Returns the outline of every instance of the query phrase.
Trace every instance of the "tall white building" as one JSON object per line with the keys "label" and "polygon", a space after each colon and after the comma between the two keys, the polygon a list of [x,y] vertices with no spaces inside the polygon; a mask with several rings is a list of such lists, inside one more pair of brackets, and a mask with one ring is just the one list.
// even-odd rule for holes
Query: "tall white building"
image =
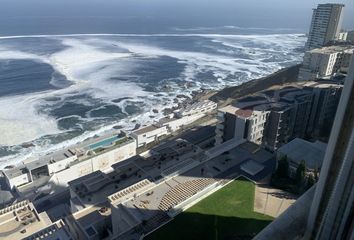
{"label": "tall white building", "polygon": [[340,32],[337,37],[337,40],[342,41],[346,41],[348,36],[348,32]]}
{"label": "tall white building", "polygon": [[338,38],[341,29],[342,17],[342,10],[344,6],[343,4],[319,4],[316,9],[313,10],[313,14],[307,44],[306,42],[306,47],[308,50],[324,46],[324,45],[330,41],[335,40]]}

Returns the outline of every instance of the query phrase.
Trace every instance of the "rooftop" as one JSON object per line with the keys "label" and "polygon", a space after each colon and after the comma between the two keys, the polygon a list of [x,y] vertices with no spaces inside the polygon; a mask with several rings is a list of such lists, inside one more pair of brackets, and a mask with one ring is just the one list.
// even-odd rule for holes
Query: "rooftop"
{"label": "rooftop", "polygon": [[159,121],[160,124],[163,124],[171,122],[177,120],[179,120],[179,118],[171,117],[163,117],[165,118],[161,118]]}
{"label": "rooftop", "polygon": [[119,212],[120,218],[113,220],[118,227],[120,234],[127,233],[137,225],[145,221],[143,228],[145,232],[149,232],[161,224],[165,223],[171,219],[169,214],[174,214],[174,207],[179,208],[188,199],[204,191],[209,191],[214,188],[226,184],[231,181],[236,177],[247,173],[242,170],[241,166],[245,161],[249,162],[251,158],[252,165],[258,168],[252,172],[256,175],[268,171],[268,175],[272,170],[265,170],[266,162],[272,158],[272,154],[258,148],[256,152],[252,143],[245,143],[231,150],[226,154],[222,154],[207,161],[202,162],[196,161],[196,164],[191,166],[183,172],[171,178],[166,178],[166,180],[141,191],[132,198],[118,202],[119,204],[115,210]]}
{"label": "rooftop", "polygon": [[[94,138],[83,142],[83,143],[75,145],[73,148],[60,150],[40,157],[34,160],[32,159],[25,160],[22,164],[14,167],[15,168],[4,169],[3,172],[7,177],[12,178],[19,176],[26,173],[31,170],[46,166],[75,156],[76,154],[80,152],[80,149],[85,149],[85,151],[92,150],[95,156],[121,146],[122,144],[129,143],[136,140],[128,136],[120,137],[115,134],[107,136],[98,138]],[[80,155],[80,161],[85,160],[92,157],[92,155],[88,155],[84,152],[83,155]],[[75,162],[71,164],[75,164]]]}
{"label": "rooftop", "polygon": [[107,197],[124,189],[145,179],[157,179],[161,177],[161,175],[172,167],[181,162],[193,160],[193,156],[200,153],[199,151],[194,152],[195,147],[191,144],[181,139],[178,139],[159,146],[153,149],[141,156],[135,156],[125,161],[114,164],[111,172],[105,173],[98,171],[95,172],[69,182],[70,189],[75,193],[74,202],[78,209],[83,209],[96,204],[101,204],[107,202]]}
{"label": "rooftop", "polygon": [[252,116],[253,112],[253,110],[251,109],[239,109],[235,111],[235,114],[240,117],[244,118],[248,118]]}
{"label": "rooftop", "polygon": [[251,159],[249,159],[249,160],[242,164],[241,167],[242,170],[253,176],[255,175],[264,169],[264,168],[263,164],[257,162]]}
{"label": "rooftop", "polygon": [[39,161],[41,161],[51,163],[57,162],[74,156],[75,154],[72,150],[68,149],[64,149],[53,153],[49,155],[44,156],[40,158],[39,157]]}
{"label": "rooftop", "polygon": [[1,190],[1,187],[0,190],[0,203],[3,204],[3,203],[6,204],[14,200],[14,197],[11,191],[7,190]]}
{"label": "rooftop", "polygon": [[111,209],[108,202],[107,202],[97,205],[93,205],[82,210],[78,212],[73,213],[73,217],[81,227],[83,231],[85,231],[87,235],[96,234],[96,230],[93,229],[93,227],[94,223],[99,222],[103,223],[101,222],[109,221],[111,217]]}
{"label": "rooftop", "polygon": [[350,51],[354,49],[354,46],[348,45],[343,45],[339,46],[337,45],[333,45],[335,46],[331,46],[319,48],[313,49],[308,52],[313,53],[315,53],[330,54],[339,52]]}
{"label": "rooftop", "polygon": [[301,86],[305,87],[316,88],[342,88],[343,86],[343,84],[341,84],[335,81],[327,80],[325,81],[309,81],[298,83],[302,85]]}
{"label": "rooftop", "polygon": [[212,101],[208,100],[202,100],[204,101],[199,101],[192,104],[178,111],[180,113],[187,113],[195,110],[199,110],[207,107],[215,105],[216,103]]}
{"label": "rooftop", "polygon": [[58,220],[57,222],[53,223],[45,228],[44,228],[37,232],[23,239],[26,240],[36,240],[40,239],[47,240],[55,240],[59,239],[66,240],[73,239],[70,232],[69,231],[62,220]]}
{"label": "rooftop", "polygon": [[327,144],[319,141],[314,142],[310,142],[299,138],[295,138],[295,139],[279,148],[278,151],[280,153],[287,156],[289,160],[297,164],[299,164],[303,159],[306,163],[306,167],[313,170],[321,167],[324,156],[326,150]]}
{"label": "rooftop", "polygon": [[148,125],[150,126],[143,127],[137,130],[133,131],[133,134],[139,135],[143,134],[159,129],[159,127],[154,125]]}
{"label": "rooftop", "polygon": [[5,239],[9,240],[14,239],[22,239],[35,233],[47,227],[51,222],[46,213],[38,214],[32,203],[26,200],[26,201],[19,202],[10,206],[0,210],[0,239]]}
{"label": "rooftop", "polygon": [[23,165],[18,166],[13,168],[7,169],[2,170],[5,175],[9,178],[14,178],[24,174],[28,173],[28,169]]}
{"label": "rooftop", "polygon": [[270,105],[263,101],[260,103],[255,103],[257,104],[251,103],[250,102],[247,106],[244,101],[241,105],[243,106],[238,106],[238,104],[234,104],[237,106],[231,105],[229,105],[223,108],[219,109],[219,111],[230,113],[230,114],[235,115],[241,118],[247,119],[258,113],[265,111],[267,111]]}
{"label": "rooftop", "polygon": [[147,179],[144,179],[130,186],[115,193],[108,197],[109,200],[112,205],[117,205],[126,200],[130,198],[134,195],[135,195],[137,191],[141,191],[145,189],[146,190],[151,188],[155,186],[152,182]]}
{"label": "rooftop", "polygon": [[85,178],[82,182],[81,179],[77,179],[76,183],[70,182],[69,184],[71,189],[75,192],[76,196],[75,198],[76,200],[75,204],[78,209],[86,208],[95,204],[100,204],[106,202],[108,196],[137,182],[141,180],[142,178],[148,175],[142,171],[136,166],[132,163],[127,164],[119,167],[115,167],[115,170],[109,173],[104,173],[100,171],[95,172],[90,174],[89,178]]}
{"label": "rooftop", "polygon": [[313,90],[319,88],[323,89],[326,88],[340,88],[344,86],[333,81],[308,81],[275,88],[275,87],[237,100],[232,103],[234,104],[219,109],[219,111],[226,112],[244,118],[248,118],[257,113],[257,111],[268,111],[283,112],[294,107],[294,103],[298,102],[301,103],[309,101],[313,94]]}
{"label": "rooftop", "polygon": [[95,143],[90,145],[85,148],[92,151],[97,155],[109,151],[115,148],[120,147],[124,145],[132,142],[135,141],[132,137],[128,136],[121,137],[116,136],[109,138],[108,138]]}

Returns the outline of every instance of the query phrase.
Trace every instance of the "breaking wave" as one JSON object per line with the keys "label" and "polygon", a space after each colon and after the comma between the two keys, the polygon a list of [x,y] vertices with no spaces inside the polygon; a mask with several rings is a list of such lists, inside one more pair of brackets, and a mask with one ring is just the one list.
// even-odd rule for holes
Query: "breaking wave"
{"label": "breaking wave", "polygon": [[[300,49],[306,40],[304,34],[233,35],[211,34],[75,34],[71,35],[45,35],[0,37],[0,63],[17,60],[30,60],[40,64],[48,64],[54,69],[48,82],[54,89],[35,91],[29,93],[8,95],[0,98],[0,168],[6,165],[18,162],[30,156],[65,147],[109,130],[115,125],[129,129],[138,124],[146,124],[163,116],[163,109],[174,106],[185,97],[192,97],[192,92],[204,89],[220,89],[224,87],[239,84],[271,73],[279,69],[300,62],[302,55]],[[35,146],[27,149],[21,145],[30,142]],[[36,84],[36,79],[29,79],[30,84]],[[25,69],[19,74],[27,74]],[[0,68],[0,86],[2,76]],[[32,39],[40,40],[39,44]]]}

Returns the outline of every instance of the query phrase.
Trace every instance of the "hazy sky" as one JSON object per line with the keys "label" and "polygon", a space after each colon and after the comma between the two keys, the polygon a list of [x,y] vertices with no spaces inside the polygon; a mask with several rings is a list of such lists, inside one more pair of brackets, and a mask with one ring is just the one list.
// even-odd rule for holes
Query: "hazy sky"
{"label": "hazy sky", "polygon": [[[210,27],[230,25],[244,27],[291,28],[298,29],[303,32],[307,32],[310,22],[312,10],[318,3],[337,2],[346,4],[343,28],[354,29],[354,0],[348,0],[271,0],[123,0],[0,0],[0,34],[3,35],[7,32],[29,32],[28,28],[40,28],[44,31],[61,32],[80,25],[84,32],[91,26],[83,26],[86,22],[91,25],[92,31],[99,31],[100,27],[117,24],[117,32],[129,24],[133,29],[146,28],[151,28],[151,32],[158,25],[163,26],[165,30],[169,27]],[[76,31],[73,29],[68,32]]]}

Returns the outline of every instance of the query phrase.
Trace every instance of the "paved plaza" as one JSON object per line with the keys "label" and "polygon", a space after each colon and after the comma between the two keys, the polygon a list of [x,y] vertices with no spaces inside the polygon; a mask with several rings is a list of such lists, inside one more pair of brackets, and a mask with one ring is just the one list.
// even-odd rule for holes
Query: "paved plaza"
{"label": "paved plaza", "polygon": [[277,189],[272,188],[266,185],[257,184],[255,190],[254,211],[260,213],[265,214],[271,216],[275,218],[277,217],[293,204],[296,200],[296,196],[284,191]]}

